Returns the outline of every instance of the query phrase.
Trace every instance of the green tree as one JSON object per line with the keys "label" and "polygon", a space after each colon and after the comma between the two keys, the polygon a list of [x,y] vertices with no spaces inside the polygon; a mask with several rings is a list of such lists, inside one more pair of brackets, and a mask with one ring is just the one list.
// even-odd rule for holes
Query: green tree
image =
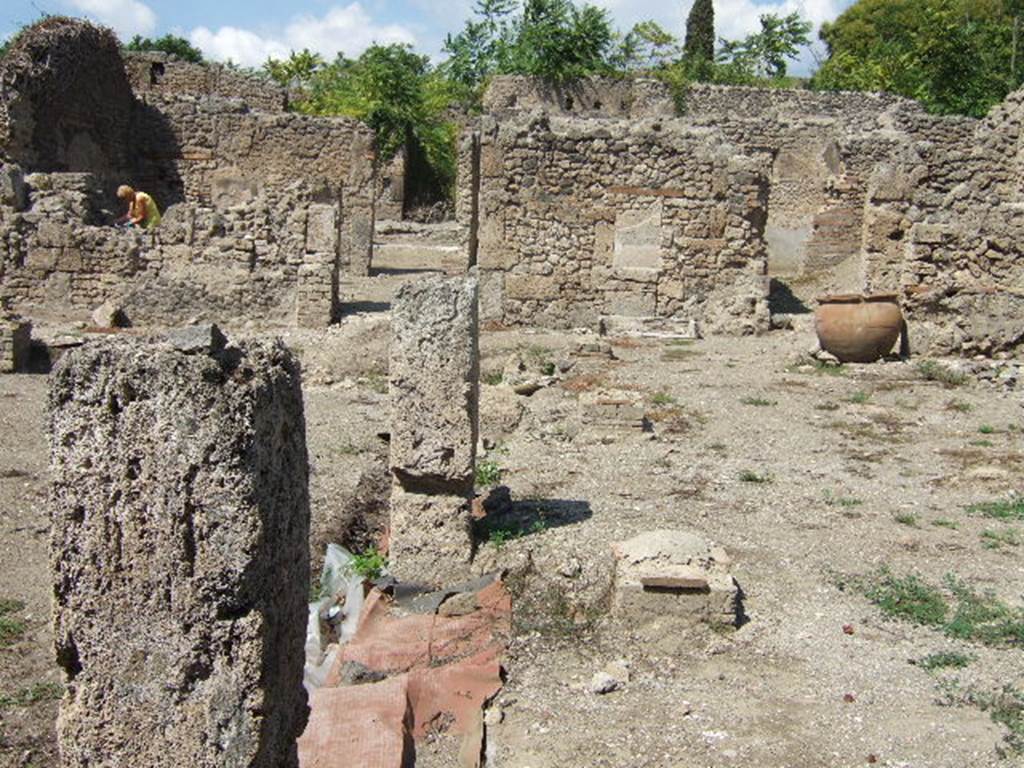
{"label": "green tree", "polygon": [[719,62],[724,65],[720,72],[727,79],[741,82],[758,78],[785,78],[787,71],[787,60],[795,58],[800,47],[810,44],[809,33],[812,27],[811,23],[801,19],[799,13],[795,12],[783,17],[773,14],[760,15],[761,30],[739,41],[723,41],[718,55]]}
{"label": "green tree", "polygon": [[650,20],[637,23],[622,39],[612,61],[616,68],[627,70],[640,70],[644,71],[659,70],[671,65],[682,53],[677,38],[655,22]]}
{"label": "green tree", "polygon": [[456,129],[446,118],[447,111],[455,96],[451,83],[430,66],[428,57],[415,54],[408,45],[372,45],[355,61],[340,55],[331,65],[308,67],[312,60],[302,54],[295,54],[283,66],[284,71],[296,70],[304,74],[305,99],[296,105],[297,111],[318,115],[345,115],[362,120],[375,130],[379,158],[388,161],[400,150],[404,149],[411,161],[424,163],[430,177],[425,183],[442,189],[450,196],[453,191],[456,165],[455,149]]}
{"label": "green tree", "polygon": [[824,25],[820,33],[829,55],[812,80],[812,86],[824,89],[883,90],[918,99],[929,111],[981,116],[1021,84],[1019,42],[1021,4],[1019,0],[859,0],[831,24]]}
{"label": "green tree", "polygon": [[262,67],[262,72],[283,86],[301,86],[307,84],[317,72],[325,66],[325,62],[319,54],[304,49],[299,52],[292,51],[288,59],[280,60],[269,57]]}
{"label": "green tree", "polygon": [[474,15],[457,35],[448,35],[443,49],[449,57],[443,66],[444,73],[461,87],[464,102],[475,105],[488,78],[497,74],[520,74],[540,77],[550,82],[561,82],[592,74],[613,72],[619,50],[616,44],[617,36],[606,11],[590,4],[577,6],[570,0],[525,0],[521,10],[515,0],[478,0]]}
{"label": "green tree", "polygon": [[146,38],[136,35],[123,47],[129,51],[157,51],[175,55],[179,58],[190,62],[199,63],[203,61],[202,51],[191,45],[188,40],[171,34],[167,34],[159,38],[154,39]]}
{"label": "green tree", "polygon": [[709,64],[714,61],[715,51],[714,12],[712,0],[695,0],[686,20],[686,33],[684,47],[684,52],[687,59],[692,65],[699,66],[700,63]]}

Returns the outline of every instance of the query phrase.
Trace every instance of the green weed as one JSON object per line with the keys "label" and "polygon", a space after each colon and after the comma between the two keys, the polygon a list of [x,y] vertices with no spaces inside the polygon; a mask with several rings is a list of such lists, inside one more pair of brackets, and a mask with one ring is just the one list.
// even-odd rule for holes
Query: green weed
{"label": "green weed", "polygon": [[948,603],[938,589],[928,584],[916,576],[897,577],[884,570],[874,584],[867,589],[865,595],[883,611],[886,615],[926,626],[941,626],[945,620],[949,609]]}
{"label": "green weed", "polygon": [[8,708],[29,706],[39,702],[59,699],[63,695],[64,687],[61,683],[47,682],[39,682],[12,694],[0,694],[0,711]]}
{"label": "green weed", "polygon": [[933,526],[946,528],[956,530],[959,528],[959,524],[955,521],[944,518],[940,518],[931,522]]}
{"label": "green weed", "polygon": [[966,413],[973,410],[973,406],[969,403],[962,400],[955,399],[947,402],[946,407],[947,410],[956,411],[962,413]]}
{"label": "green weed", "polygon": [[674,405],[678,401],[671,395],[664,392],[653,393],[650,399],[652,404],[657,406]]}
{"label": "green weed", "polygon": [[988,435],[996,433],[996,428],[988,424],[983,424],[978,427],[978,433]]}
{"label": "green weed", "polygon": [[918,516],[912,513],[898,513],[894,515],[894,520],[898,523],[910,527],[916,528],[920,527],[918,523]]}
{"label": "green weed", "polygon": [[866,404],[870,399],[872,395],[868,392],[858,390],[851,395],[848,400],[853,404]]}
{"label": "green weed", "polygon": [[481,378],[483,383],[487,385],[494,386],[501,384],[503,380],[503,371],[499,370],[495,370],[484,374]]}
{"label": "green weed", "polygon": [[374,547],[370,547],[362,553],[353,554],[350,566],[352,571],[363,578],[371,581],[380,577],[387,565],[387,558]]}
{"label": "green weed", "polygon": [[760,407],[773,406],[777,405],[777,401],[775,401],[757,397],[745,397],[740,400],[741,404]]}
{"label": "green weed", "polygon": [[916,665],[926,670],[931,671],[939,669],[954,668],[962,668],[967,666],[975,658],[969,655],[957,652],[937,652],[924,657],[916,661]]}
{"label": "green weed", "polygon": [[21,601],[6,599],[0,599],[0,648],[8,647],[12,645],[23,636],[26,630],[26,624],[21,620],[9,615],[22,611],[25,606]]}
{"label": "green weed", "polygon": [[502,478],[503,471],[497,462],[491,459],[484,459],[477,462],[475,473],[475,484],[479,487],[489,487],[499,484]]}
{"label": "green weed", "polygon": [[985,548],[992,549],[1000,549],[1004,546],[1019,547],[1023,541],[1020,530],[1013,528],[998,531],[989,529],[984,530],[981,534],[982,544]]}
{"label": "green weed", "polygon": [[852,497],[846,497],[834,495],[829,489],[824,491],[825,503],[829,506],[837,506],[845,508],[850,508],[862,505],[864,502],[860,499]]}
{"label": "green weed", "polygon": [[771,476],[767,474],[762,475],[747,469],[739,471],[738,479],[742,482],[761,484],[773,482]]}
{"label": "green weed", "polygon": [[1024,497],[978,503],[966,506],[966,511],[970,514],[976,514],[1002,520],[1024,520]]}
{"label": "green weed", "polygon": [[993,447],[992,441],[984,439],[969,441],[969,445],[973,446],[978,447],[988,448]]}
{"label": "green weed", "polygon": [[915,366],[918,374],[923,380],[930,381],[935,381],[949,387],[953,387],[961,385],[967,381],[967,375],[962,372],[945,366],[933,360],[925,360],[920,362]]}

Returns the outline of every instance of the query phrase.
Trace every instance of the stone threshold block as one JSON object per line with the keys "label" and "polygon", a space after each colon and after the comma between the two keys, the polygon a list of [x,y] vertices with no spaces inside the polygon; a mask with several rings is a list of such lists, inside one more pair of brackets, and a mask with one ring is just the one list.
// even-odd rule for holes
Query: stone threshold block
{"label": "stone threshold block", "polygon": [[168,340],[111,339],[86,345],[63,356],[52,375],[49,408],[55,650],[68,682],[57,723],[62,768],[97,768],[101,766],[297,768],[296,740],[307,719],[306,695],[302,685],[309,571],[307,536],[309,527],[308,470],[299,366],[281,342],[249,342],[232,347],[215,328],[208,326],[169,335]]}
{"label": "stone threshold block", "polygon": [[705,624],[713,627],[734,626],[740,614],[740,590],[728,569],[730,559],[722,548],[715,546],[699,535],[677,530],[661,529],[642,533],[631,539],[614,545],[615,569],[615,587],[612,599],[612,614],[618,619],[638,625],[653,621],[669,621],[684,627]]}

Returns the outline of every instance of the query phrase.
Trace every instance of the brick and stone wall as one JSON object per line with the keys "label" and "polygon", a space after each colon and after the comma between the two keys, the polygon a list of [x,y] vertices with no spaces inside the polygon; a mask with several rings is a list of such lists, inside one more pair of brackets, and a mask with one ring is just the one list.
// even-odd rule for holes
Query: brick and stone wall
{"label": "brick and stone wall", "polygon": [[367,272],[372,245],[373,205],[375,182],[373,132],[364,124],[349,118],[313,117],[287,113],[272,114],[249,111],[243,101],[213,97],[199,99],[187,96],[147,96],[140,106],[136,126],[143,139],[139,186],[152,191],[159,201],[175,202],[182,199],[220,208],[246,205],[261,194],[285,190],[300,180],[314,189],[317,201],[339,206],[342,218],[340,252],[343,267],[360,275]]}
{"label": "brick and stone wall", "polygon": [[137,96],[150,95],[162,95],[217,96],[242,100],[252,110],[266,112],[282,112],[287,109],[288,101],[287,91],[272,80],[249,72],[234,70],[216,63],[195,63],[182,60],[175,56],[160,52],[126,52],[124,58],[126,72],[133,91]]}
{"label": "brick and stone wall", "polygon": [[[742,155],[713,130],[693,130],[678,121],[580,121],[570,118],[536,115],[517,121],[482,120],[479,140],[478,220],[467,222],[467,230],[476,234],[475,260],[480,270],[483,317],[505,323],[554,327],[595,326],[603,315],[651,316],[696,319],[711,331],[752,332],[768,327],[767,287],[764,233],[768,169],[764,159]],[[461,189],[459,215],[472,215],[473,189]],[[463,154],[472,151],[473,139],[463,139]]]}
{"label": "brick and stone wall", "polygon": [[[366,274],[370,262],[377,181],[373,132],[360,122],[345,118],[318,118],[283,112],[276,86],[223,68],[194,65],[151,54],[128,59],[139,97],[133,96],[114,34],[79,20],[47,19],[20,34],[4,60],[0,128],[0,292],[16,309],[39,315],[80,317],[81,311],[113,298],[138,322],[179,322],[191,317],[324,324],[337,314],[338,285],[345,273]],[[166,216],[155,232],[123,232],[108,227],[125,206],[113,196],[118,183],[127,183],[152,195]],[[146,85],[144,68],[163,62],[163,81]]]}
{"label": "brick and stone wall", "polygon": [[29,196],[23,212],[0,205],[0,295],[13,309],[31,317],[85,319],[97,305],[112,299],[134,324],[175,323],[192,317],[239,323],[252,319],[260,323],[326,325],[337,313],[341,211],[337,204],[319,202],[319,191],[299,180],[286,187],[267,187],[242,205],[218,208],[182,202],[167,209],[162,224],[152,231],[119,229],[100,222],[91,203],[94,179],[84,174],[31,174],[25,178]]}

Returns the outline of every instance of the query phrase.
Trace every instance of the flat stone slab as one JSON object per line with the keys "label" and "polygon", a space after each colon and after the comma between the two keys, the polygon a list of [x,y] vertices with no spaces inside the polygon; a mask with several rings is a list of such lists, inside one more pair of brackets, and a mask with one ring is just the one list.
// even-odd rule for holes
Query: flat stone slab
{"label": "flat stone slab", "polygon": [[615,588],[612,601],[612,614],[618,618],[637,623],[668,618],[686,625],[706,624],[714,626],[735,625],[739,609],[739,587],[727,569],[731,561],[724,549],[693,533],[678,530],[660,529],[642,533],[632,539],[612,545],[615,558]]}
{"label": "flat stone slab", "polygon": [[668,339],[700,339],[701,335],[696,320],[692,318],[668,318],[648,316],[602,315],[599,322],[602,335],[616,337],[638,337]]}
{"label": "flat stone slab", "polygon": [[580,417],[582,425],[589,427],[632,429],[640,430],[644,428],[645,406],[641,395],[638,391],[611,389],[603,389],[580,393],[579,401]]}

